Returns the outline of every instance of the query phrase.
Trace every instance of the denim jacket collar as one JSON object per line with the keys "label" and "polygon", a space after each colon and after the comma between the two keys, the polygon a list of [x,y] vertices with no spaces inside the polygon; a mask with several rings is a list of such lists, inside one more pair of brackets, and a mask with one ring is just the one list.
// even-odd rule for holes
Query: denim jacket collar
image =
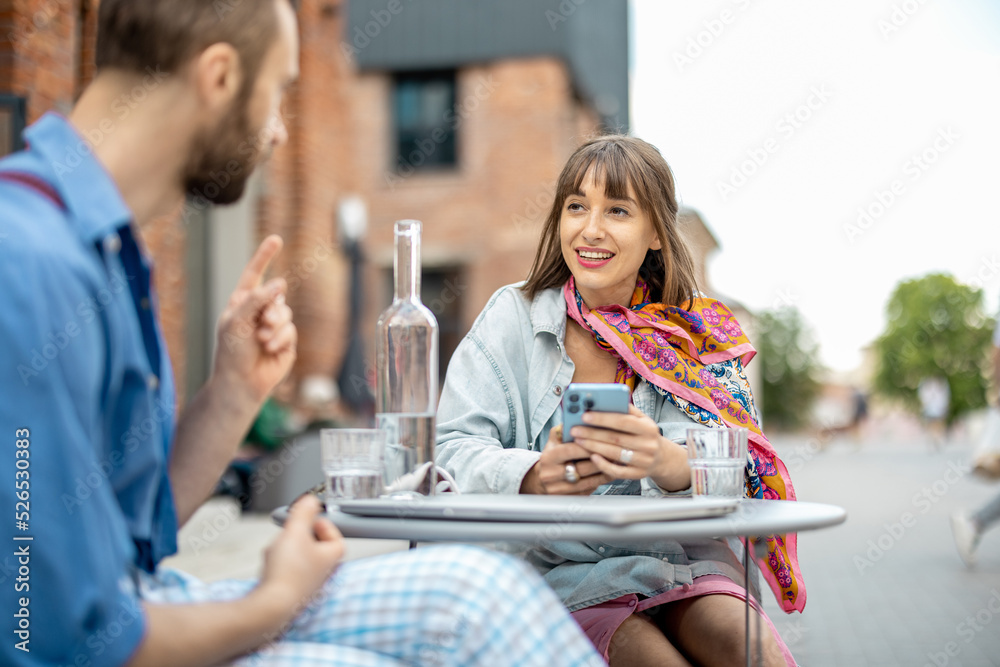
{"label": "denim jacket collar", "polygon": [[534,335],[545,332],[555,335],[562,349],[564,345],[566,326],[566,314],[567,310],[561,288],[551,288],[540,291],[531,303],[530,310],[530,318]]}

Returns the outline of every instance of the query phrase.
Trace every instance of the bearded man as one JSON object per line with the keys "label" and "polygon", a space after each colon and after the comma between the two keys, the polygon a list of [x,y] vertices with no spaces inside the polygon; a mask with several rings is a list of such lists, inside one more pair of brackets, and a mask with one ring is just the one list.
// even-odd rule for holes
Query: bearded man
{"label": "bearded man", "polygon": [[234,660],[256,665],[538,664],[601,664],[558,600],[524,565],[471,547],[430,548],[339,565],[344,540],[312,498],[296,503],[282,532],[268,550],[260,581],[204,583],[158,565],[176,550],[177,532],[212,490],[265,399],[292,367],[298,338],[281,279],[263,280],[268,266],[283,244],[278,237],[266,238],[248,265],[219,322],[217,355],[208,382],[176,420],[172,370],[159,323],[149,261],[139,229],[176,209],[185,194],[223,205],[238,200],[253,169],[288,138],[279,111],[283,93],[298,75],[297,17],[290,0],[101,0],[95,78],[68,118],[48,113],[24,133],[28,149],[0,162],[0,507],[4,510],[0,564],[0,663],[23,665],[212,665]]}

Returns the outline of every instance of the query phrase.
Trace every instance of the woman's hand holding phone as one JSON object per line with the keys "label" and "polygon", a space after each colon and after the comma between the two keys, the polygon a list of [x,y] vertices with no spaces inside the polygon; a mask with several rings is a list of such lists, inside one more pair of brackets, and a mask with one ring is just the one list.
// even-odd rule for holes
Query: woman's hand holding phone
{"label": "woman's hand holding phone", "polygon": [[[522,482],[520,493],[564,495],[589,495],[598,487],[613,480],[599,470],[596,464],[589,459],[592,454],[578,444],[562,442],[562,426],[557,426],[550,431],[549,438],[539,460],[528,472]],[[572,482],[567,479],[567,466],[574,466],[578,481]]]}
{"label": "woman's hand holding phone", "polygon": [[685,449],[662,436],[656,423],[633,405],[629,405],[627,414],[591,411],[583,414],[583,426],[575,426],[572,430],[572,443],[587,452],[591,463],[605,476],[614,479],[639,479],[650,477],[663,489],[672,491],[687,488],[690,484],[690,470]]}
{"label": "woman's hand holding phone", "polygon": [[521,493],[572,495],[587,495],[603,484],[616,480],[652,478],[660,488],[671,491],[684,489],[690,486],[690,471],[685,448],[663,437],[654,421],[629,402],[627,387],[614,384],[571,384],[567,389],[563,403],[564,425],[553,428],[540,458],[522,480]]}

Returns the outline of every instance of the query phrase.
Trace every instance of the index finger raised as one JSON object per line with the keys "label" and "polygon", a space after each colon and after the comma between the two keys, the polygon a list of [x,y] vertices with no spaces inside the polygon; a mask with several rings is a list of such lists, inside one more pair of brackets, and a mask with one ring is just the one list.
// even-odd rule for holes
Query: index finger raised
{"label": "index finger raised", "polygon": [[237,290],[251,290],[259,285],[272,260],[281,250],[283,246],[283,241],[279,235],[269,235],[261,244],[243,271],[237,286]]}

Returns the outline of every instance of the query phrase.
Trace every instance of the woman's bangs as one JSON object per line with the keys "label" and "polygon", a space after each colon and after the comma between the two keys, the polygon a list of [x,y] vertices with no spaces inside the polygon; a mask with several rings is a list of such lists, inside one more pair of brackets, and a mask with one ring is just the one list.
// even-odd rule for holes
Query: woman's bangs
{"label": "woman's bangs", "polygon": [[604,195],[610,199],[625,200],[630,198],[629,189],[638,174],[632,174],[631,164],[620,147],[611,144],[595,145],[596,150],[579,155],[580,159],[568,169],[565,181],[566,191],[561,194],[564,202],[566,197],[583,191],[583,183],[589,172],[593,169],[595,182],[604,184]]}
{"label": "woman's bangs", "polygon": [[567,165],[561,185],[563,186],[558,193],[560,206],[564,205],[567,198],[574,194],[581,193],[584,180],[594,160],[594,156],[582,154],[572,163]]}

